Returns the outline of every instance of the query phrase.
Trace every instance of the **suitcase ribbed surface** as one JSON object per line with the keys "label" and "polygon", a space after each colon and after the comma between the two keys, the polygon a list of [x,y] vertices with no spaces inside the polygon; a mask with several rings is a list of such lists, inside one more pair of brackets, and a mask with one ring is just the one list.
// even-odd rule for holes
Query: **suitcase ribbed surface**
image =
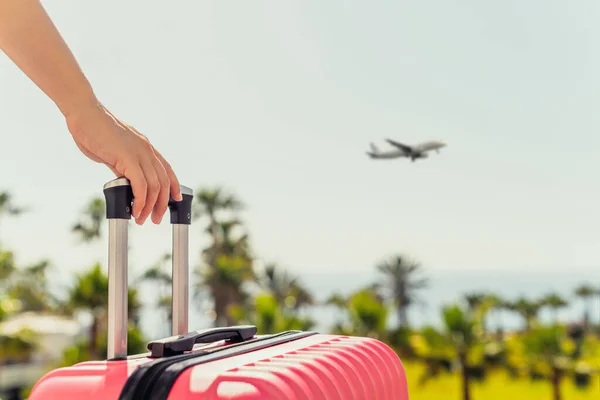
{"label": "suitcase ribbed surface", "polygon": [[331,399],[347,400],[351,399],[396,400],[408,400],[405,372],[397,355],[387,346],[380,341],[368,338],[343,337],[343,336],[296,350],[234,368],[220,374],[212,383],[206,393],[206,400],[233,399],[237,400],[278,399],[284,400]]}
{"label": "suitcase ribbed surface", "polygon": [[[250,345],[239,347],[240,352],[234,355],[209,361],[201,356],[196,359],[199,363],[188,367],[174,375],[166,372],[152,378],[159,387],[150,391],[148,399],[155,400],[363,400],[408,400],[407,378],[400,359],[392,349],[380,341],[369,338],[315,334],[258,349]],[[36,384],[30,396],[31,400],[59,399],[64,400],[117,400],[130,375],[141,365],[152,360],[145,358],[109,362],[103,361],[81,363],[70,367],[60,368],[48,373]],[[166,389],[164,394],[158,393],[160,388]],[[166,384],[160,382],[164,377]]]}

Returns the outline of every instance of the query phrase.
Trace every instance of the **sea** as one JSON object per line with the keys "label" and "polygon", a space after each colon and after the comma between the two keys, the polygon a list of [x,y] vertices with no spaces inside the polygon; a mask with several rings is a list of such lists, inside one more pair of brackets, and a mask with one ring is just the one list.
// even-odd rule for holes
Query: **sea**
{"label": "sea", "polygon": [[[600,268],[580,270],[566,267],[562,270],[545,271],[545,269],[500,271],[479,270],[475,271],[427,271],[426,275],[429,280],[429,287],[418,292],[419,302],[408,310],[409,323],[416,328],[428,325],[441,326],[441,307],[446,304],[461,301],[467,292],[491,292],[510,301],[522,296],[533,300],[549,293],[558,293],[570,304],[556,314],[560,322],[578,322],[582,320],[584,311],[584,302],[574,294],[575,288],[582,284],[588,284],[600,289]],[[378,281],[378,276],[373,270],[347,272],[341,271],[304,273],[300,271],[293,271],[313,294],[318,301],[322,301],[335,292],[345,295]],[[170,334],[170,329],[163,314],[154,305],[156,301],[156,288],[143,286],[140,294],[146,305],[142,311],[141,326],[145,335],[149,337],[164,337]],[[305,311],[316,323],[315,331],[328,332],[334,324],[342,318],[340,311],[333,307],[318,305]],[[486,322],[488,329],[493,329],[500,325],[507,329],[520,329],[523,325],[522,319],[513,312],[492,313]],[[189,327],[191,331],[212,327],[212,321],[206,312],[206,308],[190,299],[190,310]],[[600,295],[592,300],[591,321],[600,323]],[[554,321],[555,315],[549,310],[542,310],[539,317],[542,322]],[[389,314],[388,325],[393,326],[398,322],[392,309]]]}

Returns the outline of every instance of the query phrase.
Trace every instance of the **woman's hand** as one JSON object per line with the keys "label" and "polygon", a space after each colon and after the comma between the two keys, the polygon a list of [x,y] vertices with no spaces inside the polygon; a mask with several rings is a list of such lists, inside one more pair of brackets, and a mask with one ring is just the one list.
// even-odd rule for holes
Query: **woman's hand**
{"label": "woman's hand", "polygon": [[98,102],[83,107],[75,112],[65,115],[68,128],[79,149],[91,160],[104,164],[112,170],[116,176],[124,176],[130,180],[134,196],[134,201],[132,214],[138,224],[142,225],[152,212],[152,221],[156,224],[160,223],[167,209],[170,195],[177,201],[182,200],[178,180],[170,165],[151,144],[148,139],[134,128],[119,120]]}
{"label": "woman's hand", "polygon": [[134,203],[132,213],[138,224],[143,224],[151,212],[153,222],[159,223],[168,207],[169,194],[177,201],[181,200],[179,183],[171,167],[142,134],[113,116],[96,98],[90,84],[80,68],[73,55],[49,17],[39,0],[0,0],[0,47],[27,76],[54,102],[65,117],[68,128],[80,150],[90,159],[106,165],[118,176],[124,176],[130,180],[134,196]]}

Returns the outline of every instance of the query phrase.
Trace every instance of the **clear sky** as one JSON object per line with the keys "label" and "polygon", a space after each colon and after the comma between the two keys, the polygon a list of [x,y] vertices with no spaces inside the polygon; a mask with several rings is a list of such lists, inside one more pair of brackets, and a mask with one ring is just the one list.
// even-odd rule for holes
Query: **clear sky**
{"label": "clear sky", "polygon": [[[415,256],[431,271],[472,270],[564,270],[597,271],[600,260],[599,122],[600,78],[600,3],[592,1],[508,0],[499,2],[463,1],[255,1],[251,2],[119,0],[104,1],[44,0],[45,5],[101,98],[111,111],[146,134],[173,165],[182,183],[195,188],[201,185],[222,185],[240,195],[249,210],[244,215],[257,255],[304,272],[367,271],[384,255],[401,250]],[[0,238],[24,262],[50,257],[65,275],[106,257],[106,241],[94,246],[79,245],[69,231],[81,209],[112,177],[109,170],[86,159],[76,148],[57,109],[4,55],[0,59],[0,189],[7,190],[33,211],[19,218],[1,220]],[[426,160],[372,161],[364,154],[372,140],[382,147],[385,136],[409,144],[432,139],[445,140],[450,146]],[[132,227],[131,274],[135,274],[170,248],[170,231],[166,218],[161,226]],[[202,246],[200,226],[191,230],[193,262]]]}

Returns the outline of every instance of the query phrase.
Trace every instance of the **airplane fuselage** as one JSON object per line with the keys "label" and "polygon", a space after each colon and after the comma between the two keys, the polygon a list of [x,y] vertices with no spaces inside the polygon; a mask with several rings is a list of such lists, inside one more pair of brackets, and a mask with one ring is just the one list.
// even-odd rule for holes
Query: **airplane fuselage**
{"label": "airplane fuselage", "polygon": [[404,157],[409,158],[413,161],[417,159],[428,157],[428,152],[433,151],[439,152],[441,148],[446,147],[446,144],[440,141],[427,141],[414,146],[408,146],[388,139],[387,141],[391,144],[397,147],[396,149],[387,151],[381,151],[373,144],[371,144],[371,151],[366,153],[370,158],[377,159],[392,159]]}
{"label": "airplane fuselage", "polygon": [[403,152],[399,151],[391,151],[389,152],[377,152],[379,153],[367,152],[367,153],[371,158],[380,159],[391,159],[403,157],[407,157],[407,154]]}
{"label": "airplane fuselage", "polygon": [[391,159],[407,157],[410,158],[427,158],[429,154],[425,153],[419,153],[411,154],[401,151],[390,151],[386,152],[377,152],[379,153],[367,152],[367,153],[371,158],[378,159]]}

